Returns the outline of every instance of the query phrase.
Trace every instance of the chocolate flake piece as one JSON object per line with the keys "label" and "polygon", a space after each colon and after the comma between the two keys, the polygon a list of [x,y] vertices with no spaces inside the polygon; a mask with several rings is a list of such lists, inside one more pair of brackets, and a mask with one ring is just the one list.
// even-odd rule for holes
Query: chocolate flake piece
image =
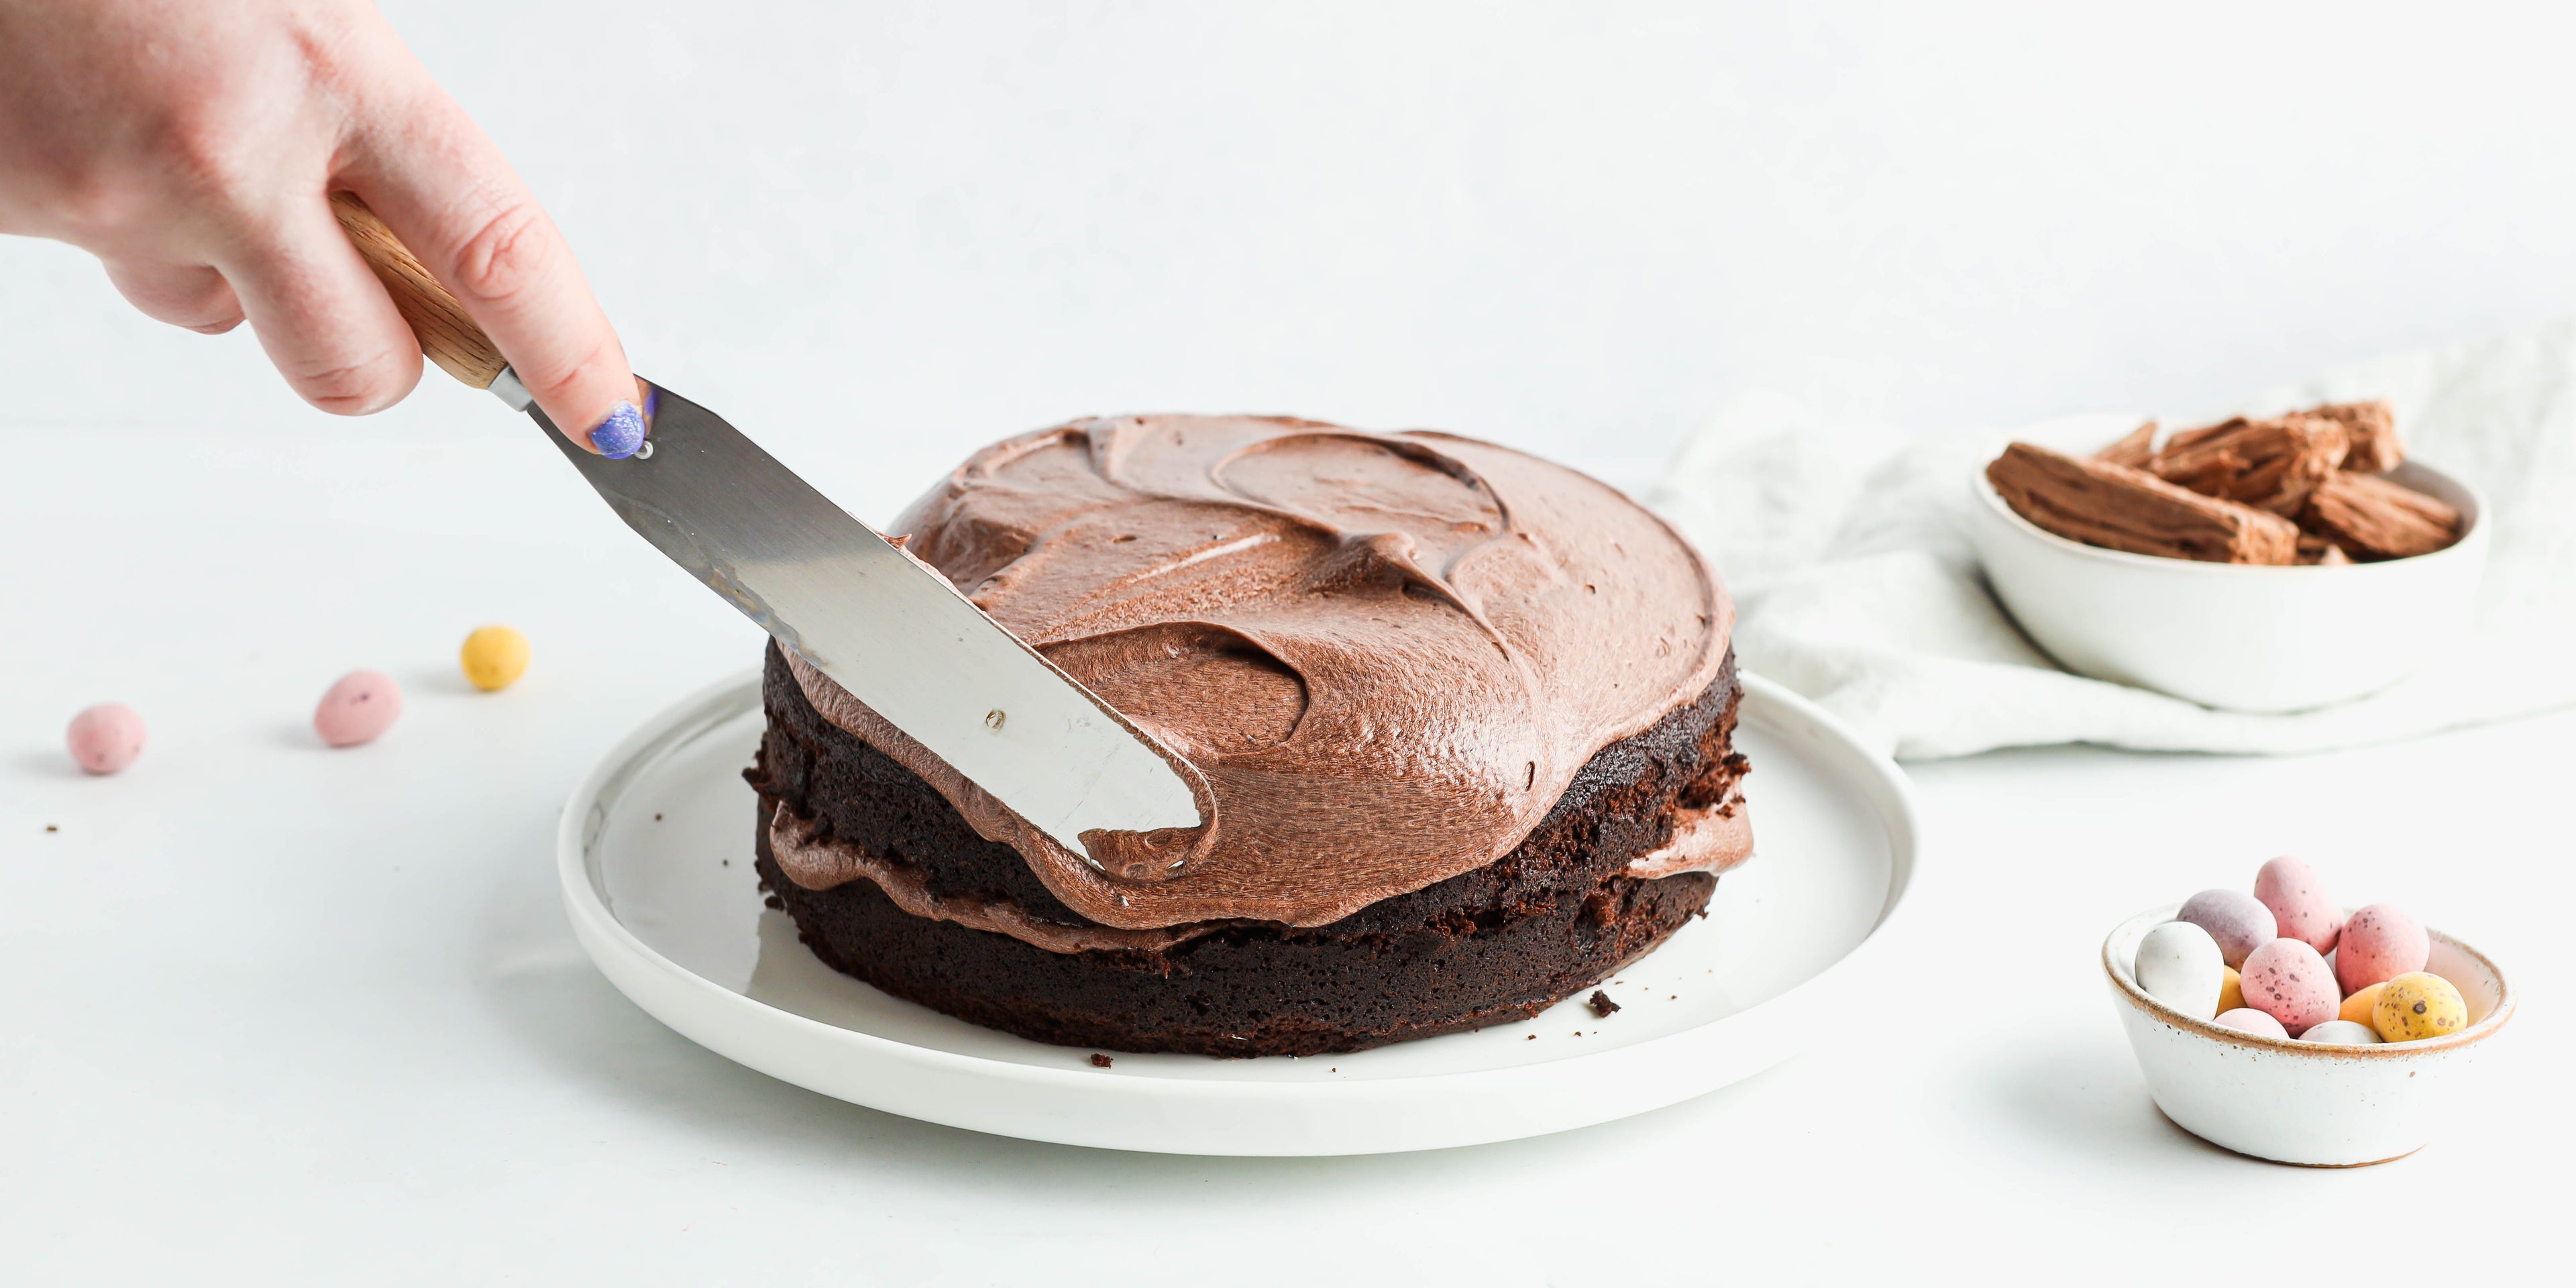
{"label": "chocolate flake piece", "polygon": [[2325,538],[2302,532],[2297,539],[2297,563],[2301,565],[2324,566],[2348,565],[2354,562],[2341,548]]}
{"label": "chocolate flake piece", "polygon": [[2218,499],[2238,502],[2285,516],[2295,515],[2311,492],[2338,468],[2347,453],[2347,435],[2339,422],[2308,413],[2294,413],[2273,420],[2239,418],[2175,435],[2146,468],[2166,481]]}
{"label": "chocolate flake piece", "polygon": [[1089,1056],[1089,1061],[1092,1066],[1098,1068],[1111,1068],[1114,1062],[1111,1056],[1100,1053],[1094,1053]]}
{"label": "chocolate flake piece", "polygon": [[2150,419],[2095,455],[2095,459],[2113,464],[2143,469],[2153,460],[2155,453],[2153,442],[2158,423]]}
{"label": "chocolate flake piece", "polygon": [[2354,559],[2367,562],[2420,555],[2446,548],[2458,539],[2461,527],[2460,512],[2442,501],[2369,474],[2338,472],[2311,495],[2300,517],[2305,528],[2333,542]]}
{"label": "chocolate flake piece", "polygon": [[1586,1005],[1597,1018],[1605,1018],[1621,1009],[1620,1005],[1609,998],[1604,991],[1596,989],[1587,1000]]}
{"label": "chocolate flake piece", "polygon": [[2312,415],[2336,422],[2345,435],[2348,447],[2341,467],[2348,471],[2371,474],[2384,473],[2403,461],[2403,447],[2395,428],[2393,407],[2385,399],[2362,403],[2322,405],[2312,410]]}
{"label": "chocolate flake piece", "polygon": [[2048,531],[2076,541],[2131,553],[2229,563],[2289,565],[2296,555],[2297,528],[2283,517],[2189,491],[2136,469],[2100,461],[2075,458],[2026,443],[2013,443],[1986,470],[1999,495],[2022,517]]}

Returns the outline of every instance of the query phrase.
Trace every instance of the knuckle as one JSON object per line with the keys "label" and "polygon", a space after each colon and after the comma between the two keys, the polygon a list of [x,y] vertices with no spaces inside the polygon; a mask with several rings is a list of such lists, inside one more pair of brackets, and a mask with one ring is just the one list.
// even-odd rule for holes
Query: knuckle
{"label": "knuckle", "polygon": [[406,387],[401,374],[404,369],[400,354],[382,350],[355,362],[307,369],[292,373],[291,378],[300,395],[319,409],[339,415],[365,415],[382,409],[399,400]]}
{"label": "knuckle", "polygon": [[264,137],[261,131],[245,130],[237,114],[217,105],[209,104],[176,111],[161,122],[154,143],[162,172],[178,192],[191,201],[225,210],[245,208],[258,192],[257,155],[247,142]]}
{"label": "knuckle", "polygon": [[521,377],[529,392],[542,402],[559,403],[577,392],[592,377],[619,360],[619,355],[604,345],[594,347],[561,364],[535,364],[534,372],[522,372]]}
{"label": "knuckle", "polygon": [[457,288],[472,299],[486,304],[508,304],[549,271],[551,239],[546,236],[545,215],[531,200],[507,201],[479,221],[458,247],[453,259]]}

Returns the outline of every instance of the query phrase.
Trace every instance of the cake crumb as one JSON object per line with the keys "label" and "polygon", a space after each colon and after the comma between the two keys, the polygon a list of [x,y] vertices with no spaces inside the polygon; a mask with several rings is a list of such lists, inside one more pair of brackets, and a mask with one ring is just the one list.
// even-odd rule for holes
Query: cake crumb
{"label": "cake crumb", "polygon": [[60,830],[56,824],[45,824],[44,830],[47,834],[56,833]]}
{"label": "cake crumb", "polygon": [[1536,1035],[1534,1034],[1529,1034],[1525,1040],[1536,1040]]}
{"label": "cake crumb", "polygon": [[1114,1062],[1111,1056],[1099,1053],[1094,1053],[1089,1056],[1089,1062],[1093,1067],[1106,1069],[1112,1067]]}
{"label": "cake crumb", "polygon": [[664,816],[663,813],[658,812],[653,815],[654,821],[658,822],[663,820]]}
{"label": "cake crumb", "polygon": [[725,858],[720,861],[723,866],[730,867],[730,862],[729,858]]}
{"label": "cake crumb", "polygon": [[1604,1018],[1622,1009],[1620,1005],[1609,998],[1605,992],[1596,989],[1585,1004],[1597,1018]]}

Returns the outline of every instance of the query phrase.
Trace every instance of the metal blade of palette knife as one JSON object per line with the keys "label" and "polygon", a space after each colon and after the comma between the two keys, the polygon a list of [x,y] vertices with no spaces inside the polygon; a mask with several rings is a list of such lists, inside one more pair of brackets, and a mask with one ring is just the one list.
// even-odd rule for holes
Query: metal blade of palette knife
{"label": "metal blade of palette knife", "polygon": [[1189,784],[1156,749],[1110,715],[1102,703],[957,592],[706,409],[665,390],[655,391],[648,454],[616,461],[574,447],[532,404],[523,407],[628,525],[795,652],[944,761],[1078,855],[1099,863],[1080,838],[1093,829],[1141,833],[1202,823]]}

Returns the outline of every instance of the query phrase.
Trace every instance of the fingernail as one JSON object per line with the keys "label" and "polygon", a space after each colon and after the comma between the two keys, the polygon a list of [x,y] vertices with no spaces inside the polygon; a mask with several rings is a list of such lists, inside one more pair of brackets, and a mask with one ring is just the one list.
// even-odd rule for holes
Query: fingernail
{"label": "fingernail", "polygon": [[600,424],[591,429],[588,436],[591,446],[605,458],[621,460],[633,456],[643,444],[646,432],[644,419],[633,402],[619,401]]}

